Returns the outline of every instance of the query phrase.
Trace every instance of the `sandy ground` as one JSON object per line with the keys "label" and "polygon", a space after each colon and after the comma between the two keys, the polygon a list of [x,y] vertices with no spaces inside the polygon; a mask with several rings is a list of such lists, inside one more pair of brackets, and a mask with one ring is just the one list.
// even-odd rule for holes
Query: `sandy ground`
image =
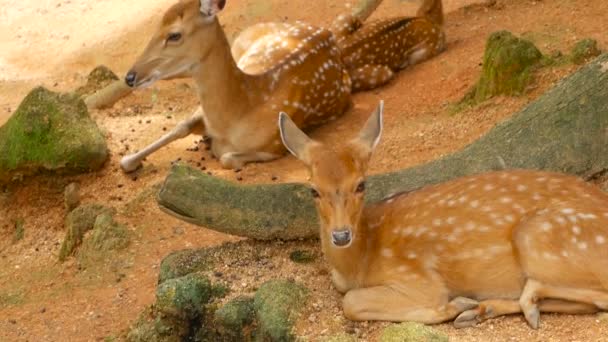
{"label": "sandy ground", "polygon": [[[163,180],[172,162],[179,158],[227,179],[236,180],[235,172],[222,170],[205,152],[190,152],[198,137],[184,139],[148,158],[147,167],[135,177],[122,174],[117,165],[121,155],[149,143],[190,113],[196,105],[191,81],[165,82],[127,97],[111,109],[91,113],[106,132],[112,156],[105,168],[92,174],[73,177],[38,177],[0,191],[0,341],[94,341],[118,335],[127,328],[141,310],[153,301],[159,262],[165,255],[176,250],[208,246],[238,239],[178,221],[160,212],[155,205],[152,187]],[[339,120],[314,131],[314,138],[336,144],[357,130],[379,99],[385,99],[386,122],[383,139],[372,162],[372,173],[389,171],[425,162],[461,148],[477,138],[577,68],[573,66],[545,69],[536,75],[535,86],[522,98],[498,98],[473,109],[454,115],[449,106],[462,97],[478,77],[485,39],[493,31],[507,29],[533,40],[543,52],[566,51],[581,37],[596,38],[604,48],[608,46],[604,18],[608,18],[608,4],[602,0],[499,0],[495,7],[473,6],[473,0],[444,0],[447,13],[448,50],[432,60],[402,72],[393,83],[380,89],[354,96],[355,107]],[[96,64],[105,63],[122,76],[143,47],[162,11],[171,1],[150,0],[142,1],[1,1],[0,16],[0,124],[4,123],[30,88],[38,83],[59,91],[67,91],[82,83],[85,76]],[[131,265],[119,273],[80,270],[72,260],[60,265],[55,259],[63,236],[64,213],[62,198],[63,186],[74,181],[80,183],[84,203],[99,202],[119,209],[118,220],[129,226],[135,237],[124,257]],[[456,341],[608,341],[606,323],[592,316],[548,316],[541,332],[528,330],[519,316],[487,322],[479,328],[456,331],[447,325],[439,326]],[[221,18],[230,37],[248,25],[259,21],[300,19],[325,26],[347,6],[333,2],[301,0],[229,0]],[[281,181],[302,181],[307,176],[303,167],[290,156],[271,163],[247,166],[239,175],[246,182],[270,182],[274,175]],[[340,316],[339,297],[329,286],[329,278],[321,271],[325,265],[318,263],[314,270],[303,272],[306,283],[325,288],[311,299],[328,307],[327,314]],[[414,1],[386,0],[374,17],[412,14],[416,7]],[[373,340],[380,323],[353,324],[362,340]],[[313,320],[298,326],[298,330],[314,339],[333,331],[320,329]],[[12,243],[14,221],[25,218],[25,239]],[[281,259],[294,245],[266,247]],[[288,273],[289,266],[286,270],[274,270],[271,275]],[[252,272],[262,272],[253,265]]]}

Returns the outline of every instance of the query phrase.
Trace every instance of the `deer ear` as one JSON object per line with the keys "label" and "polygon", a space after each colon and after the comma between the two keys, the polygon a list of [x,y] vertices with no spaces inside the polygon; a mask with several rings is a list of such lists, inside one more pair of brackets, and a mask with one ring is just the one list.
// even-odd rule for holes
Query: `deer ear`
{"label": "deer ear", "polygon": [[279,119],[278,123],[281,137],[283,144],[289,152],[309,166],[310,164],[310,154],[309,152],[310,148],[315,142],[307,136],[303,131],[299,129],[296,125],[286,113],[282,112],[279,115]]}
{"label": "deer ear", "polygon": [[383,119],[383,112],[384,102],[381,100],[375,110],[371,115],[359,133],[358,137],[353,141],[358,145],[362,147],[370,154],[371,154],[379,142],[381,135],[382,131]]}
{"label": "deer ear", "polygon": [[200,13],[206,16],[214,16],[218,13],[224,8],[226,1],[227,0],[200,0]]}

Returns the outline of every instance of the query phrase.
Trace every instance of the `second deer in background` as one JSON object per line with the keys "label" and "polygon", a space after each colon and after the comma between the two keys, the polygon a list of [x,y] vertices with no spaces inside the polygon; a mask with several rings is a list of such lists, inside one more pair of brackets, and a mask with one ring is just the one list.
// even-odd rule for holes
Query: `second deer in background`
{"label": "second deer in background", "polygon": [[331,30],[337,38],[337,43],[341,50],[344,63],[349,70],[352,81],[352,92],[372,89],[385,84],[393,78],[396,72],[411,65],[416,64],[435,56],[445,50],[446,45],[443,27],[444,18],[442,0],[424,0],[415,17],[400,17],[388,19],[381,19],[364,24],[354,15],[342,15],[337,18],[332,25]]}

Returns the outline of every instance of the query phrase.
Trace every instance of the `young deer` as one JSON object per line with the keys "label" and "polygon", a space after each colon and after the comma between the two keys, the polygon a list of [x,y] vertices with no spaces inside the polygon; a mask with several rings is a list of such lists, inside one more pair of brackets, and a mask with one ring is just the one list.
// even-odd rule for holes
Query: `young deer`
{"label": "young deer", "polygon": [[186,137],[191,133],[206,134],[211,138],[211,151],[225,168],[238,168],[248,162],[267,161],[280,157],[284,152],[276,125],[276,112],[285,111],[303,129],[334,119],[350,106],[350,79],[340,60],[340,54],[331,32],[302,23],[288,24],[268,24],[258,31],[249,31],[250,40],[242,40],[235,48],[240,65],[235,62],[226,36],[216,16],[224,6],[226,0],[181,0],[166,12],[159,27],[143,53],[126,76],[126,83],[133,87],[147,86],[158,80],[181,76],[191,76],[196,81],[201,106],[192,117],[180,123],[172,131],[139,152],[122,158],[121,167],[128,172],[137,169],[145,157],[174,140]]}
{"label": "young deer", "polygon": [[382,85],[391,80],[397,71],[406,67],[426,60],[444,51],[446,46],[443,25],[444,18],[441,0],[424,0],[416,17],[404,17],[378,20],[364,26],[354,15],[340,15],[332,25],[331,30],[337,38],[337,42],[343,54],[343,61],[349,70],[351,77],[353,91],[368,90]]}
{"label": "young deer", "polygon": [[378,203],[364,207],[365,174],[371,154],[379,140],[382,127],[382,103],[357,137],[344,146],[334,150],[309,138],[284,114],[280,115],[279,124],[283,142],[288,150],[307,165],[311,173],[312,192],[320,218],[322,249],[332,269],[332,282],[339,291],[345,293],[343,308],[347,319],[359,320],[414,321],[431,324],[454,319],[457,327],[471,326],[490,317],[522,312],[533,329],[539,326],[540,312],[589,313],[608,309],[608,196],[598,189],[574,177],[555,173],[519,170],[486,173],[462,178],[389,197]]}

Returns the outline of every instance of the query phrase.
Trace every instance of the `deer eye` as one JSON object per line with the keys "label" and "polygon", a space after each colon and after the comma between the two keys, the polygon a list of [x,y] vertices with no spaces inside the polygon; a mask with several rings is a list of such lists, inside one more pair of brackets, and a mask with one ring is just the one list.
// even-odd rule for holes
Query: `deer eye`
{"label": "deer eye", "polygon": [[175,42],[179,41],[182,37],[182,34],[178,32],[174,33],[169,33],[167,37],[167,41]]}
{"label": "deer eye", "polygon": [[311,188],[310,190],[311,192],[311,196],[312,194],[313,198],[319,198],[320,196],[319,192],[315,189]]}
{"label": "deer eye", "polygon": [[357,194],[358,193],[360,193],[364,192],[365,188],[365,182],[360,182],[356,189]]}

